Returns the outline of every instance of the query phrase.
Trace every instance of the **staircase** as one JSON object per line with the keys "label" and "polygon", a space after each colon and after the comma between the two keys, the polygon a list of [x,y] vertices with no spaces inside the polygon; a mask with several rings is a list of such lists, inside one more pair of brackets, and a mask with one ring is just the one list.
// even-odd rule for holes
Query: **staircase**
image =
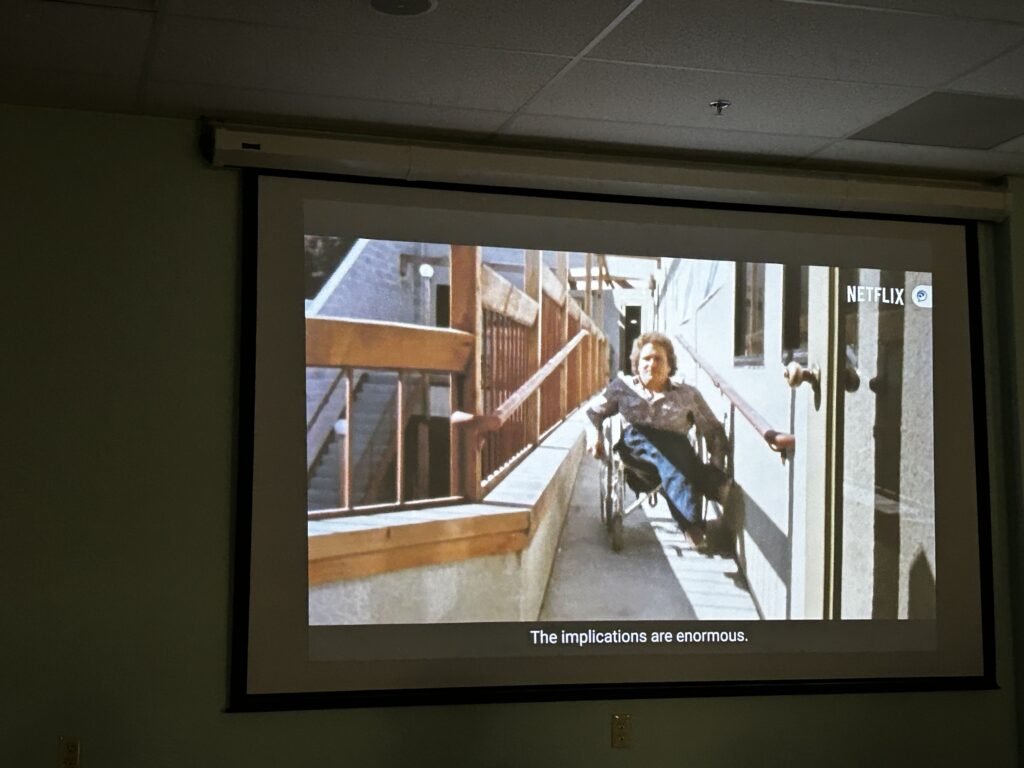
{"label": "staircase", "polygon": [[307,366],[306,371],[306,422],[308,428],[336,378],[340,375],[340,369],[329,367],[319,367]]}
{"label": "staircase", "polygon": [[345,395],[343,375],[341,369],[309,366],[306,370],[306,413],[307,435],[307,509],[333,508],[340,505],[339,462],[342,443],[335,431],[334,423],[345,416]]}
{"label": "staircase", "polygon": [[[392,373],[357,371],[355,377],[357,384],[353,389],[353,407],[350,412],[355,414],[355,420],[346,418],[342,396],[337,420],[345,421],[344,428],[351,430],[352,504],[359,505],[394,500],[394,470],[390,472],[391,489],[379,473],[387,473],[387,467],[382,465],[395,448],[395,413],[396,375]],[[344,445],[344,435],[332,429],[307,475],[307,509],[313,510],[341,507],[341,455]],[[335,369],[308,368],[307,373],[307,421],[317,412],[319,405],[328,394]],[[382,489],[377,493],[375,485]]]}
{"label": "staircase", "polygon": [[340,494],[340,459],[341,441],[337,435],[332,435],[307,480],[307,510],[313,510],[337,508],[341,505]]}
{"label": "staircase", "polygon": [[[351,429],[352,503],[356,505],[380,503],[397,500],[394,485],[394,470],[389,471],[385,463],[389,454],[393,454],[396,442],[396,411],[397,375],[392,373],[373,372],[366,375],[355,400],[355,419],[348,421]],[[381,483],[381,474],[386,474],[391,483]]]}

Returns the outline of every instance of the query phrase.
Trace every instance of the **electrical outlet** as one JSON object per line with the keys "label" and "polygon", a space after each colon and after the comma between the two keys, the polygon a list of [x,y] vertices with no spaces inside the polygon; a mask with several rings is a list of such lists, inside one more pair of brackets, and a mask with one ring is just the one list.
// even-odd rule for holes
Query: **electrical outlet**
{"label": "electrical outlet", "polygon": [[80,768],[81,743],[79,737],[61,737],[58,768]]}
{"label": "electrical outlet", "polygon": [[614,748],[622,748],[630,746],[632,734],[631,719],[631,715],[627,714],[617,714],[612,715],[611,726],[611,746]]}

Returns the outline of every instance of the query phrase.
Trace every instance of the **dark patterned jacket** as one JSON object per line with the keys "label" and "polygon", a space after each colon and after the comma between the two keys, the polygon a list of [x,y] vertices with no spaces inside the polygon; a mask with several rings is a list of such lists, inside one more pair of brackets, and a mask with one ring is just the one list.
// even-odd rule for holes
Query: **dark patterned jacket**
{"label": "dark patterned jacket", "polygon": [[649,394],[641,385],[637,376],[621,374],[611,380],[603,392],[592,401],[586,412],[590,420],[599,430],[604,419],[617,413],[622,415],[627,422],[637,427],[650,427],[661,430],[677,432],[684,436],[695,426],[704,438],[712,464],[723,469],[727,446],[727,438],[722,424],[717,419],[698,390],[694,387],[684,383],[671,381],[664,392]]}

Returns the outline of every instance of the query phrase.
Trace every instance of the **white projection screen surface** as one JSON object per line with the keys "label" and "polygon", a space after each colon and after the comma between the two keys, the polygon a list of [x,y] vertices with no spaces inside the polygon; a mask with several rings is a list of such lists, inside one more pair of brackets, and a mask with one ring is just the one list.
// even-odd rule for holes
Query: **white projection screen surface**
{"label": "white projection screen surface", "polygon": [[986,482],[980,362],[974,230],[956,222],[856,217],[530,194],[254,175],[250,180],[245,333],[253,351],[243,371],[242,465],[234,706],[258,706],[659,695],[708,691],[991,686]]}

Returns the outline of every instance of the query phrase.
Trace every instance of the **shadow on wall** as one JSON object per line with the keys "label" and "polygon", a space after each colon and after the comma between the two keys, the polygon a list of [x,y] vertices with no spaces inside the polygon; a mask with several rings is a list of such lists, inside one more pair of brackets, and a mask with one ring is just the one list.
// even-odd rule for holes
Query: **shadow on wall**
{"label": "shadow on wall", "polygon": [[[726,555],[734,558],[739,569],[737,575],[742,581],[743,588],[749,592],[755,601],[759,615],[764,618],[757,596],[748,578],[747,538],[750,534],[748,508],[753,510],[753,519],[759,522],[755,527],[763,533],[767,530],[768,539],[775,543],[769,546],[773,554],[768,560],[773,571],[789,573],[789,556],[784,541],[779,546],[778,537],[773,532],[781,534],[757,505],[752,502],[742,487],[734,482],[731,492],[721,511],[721,517],[707,526],[706,531],[705,550],[710,553]],[[762,542],[752,537],[752,541],[762,548]],[[769,527],[765,528],[766,521]]]}
{"label": "shadow on wall", "polygon": [[745,493],[740,485],[734,482],[726,503],[722,508],[721,515],[721,527],[709,528],[708,536],[714,540],[710,543],[720,550],[727,550],[734,553],[741,568],[745,568],[745,546],[743,534],[746,520],[745,507]]}
{"label": "shadow on wall", "polygon": [[923,551],[919,551],[912,564],[909,576],[908,619],[932,619],[936,616],[935,593],[935,577]]}
{"label": "shadow on wall", "polygon": [[756,545],[761,555],[787,590],[790,583],[792,566],[789,541],[788,537],[769,516],[743,489],[740,485],[735,484],[723,511],[723,515],[731,530],[737,534],[738,544],[737,553],[739,562],[745,573],[749,575],[746,542],[747,538]]}

